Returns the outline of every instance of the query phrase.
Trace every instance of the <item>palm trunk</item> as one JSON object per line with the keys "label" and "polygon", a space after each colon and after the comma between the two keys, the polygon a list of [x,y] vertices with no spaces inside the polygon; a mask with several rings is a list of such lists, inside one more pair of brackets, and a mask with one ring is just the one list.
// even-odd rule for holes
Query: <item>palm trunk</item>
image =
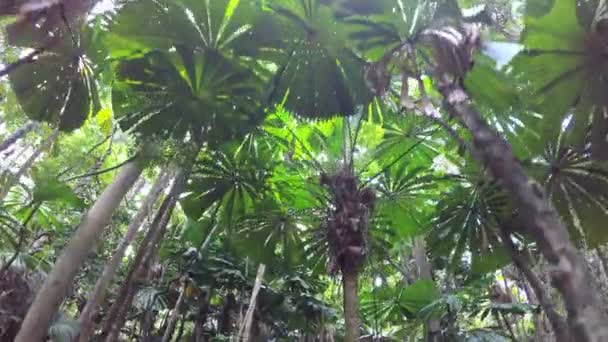
{"label": "palm trunk", "polygon": [[182,279],[182,288],[174,308],[170,317],[166,328],[163,337],[162,342],[167,342],[171,341],[174,329],[180,315],[179,314],[180,310],[185,298],[185,295],[188,284],[188,279]]}
{"label": "palm trunk", "polygon": [[438,87],[443,96],[445,106],[450,115],[458,119],[472,133],[475,154],[479,156],[481,162],[502,185],[519,206],[521,216],[524,220],[527,232],[538,244],[540,250],[553,269],[551,273],[552,283],[561,292],[567,309],[572,336],[578,341],[596,341],[608,339],[607,321],[603,311],[599,307],[599,295],[591,281],[584,264],[573,245],[568,232],[553,206],[548,200],[541,187],[530,178],[517,160],[508,144],[484,121],[479,113],[472,108],[466,92],[458,82],[444,81]]}
{"label": "palm trunk", "polygon": [[31,121],[15,131],[8,137],[4,141],[0,143],[0,153],[6,150],[16,142],[39,126],[39,122]]}
{"label": "palm trunk", "polygon": [[225,298],[222,308],[221,313],[218,324],[220,333],[225,336],[229,336],[233,325],[232,320],[232,312],[237,306],[236,300],[234,294],[230,291]]}
{"label": "palm trunk", "polygon": [[142,320],[140,324],[141,328],[141,330],[140,328],[141,334],[138,338],[143,342],[150,342],[152,341],[152,337],[154,318],[154,313],[151,308],[147,308],[142,318]]}
{"label": "palm trunk", "polygon": [[[561,315],[557,311],[556,306],[546,292],[543,283],[534,272],[531,267],[529,258],[519,251],[511,239],[510,235],[507,231],[513,228],[506,226],[500,230],[502,242],[516,267],[521,271],[532,288],[537,299],[549,321],[553,329],[557,342],[566,342],[571,341],[570,334],[567,323]],[[492,235],[493,243],[498,243],[496,237]]]}
{"label": "palm trunk", "polygon": [[[165,199],[158,210],[148,233],[140,245],[138,253],[133,261],[124,285],[121,289],[116,301],[112,307],[104,328],[104,332],[107,336],[106,342],[111,342],[116,340],[121,327],[124,322],[124,318],[132,300],[127,298],[127,293],[138,290],[132,290],[135,286],[135,276],[142,265],[152,259],[159,247],[161,240],[165,233],[170,219],[179,197],[185,189],[186,183],[192,170],[193,163],[186,168],[179,170],[169,194]],[[192,158],[194,162],[203,143],[199,143]]]}
{"label": "palm trunk", "polygon": [[22,324],[21,329],[15,341],[20,342],[42,341],[46,335],[53,316],[57,310],[80,268],[85,260],[97,238],[100,236],[112,215],[119,205],[122,199],[138,177],[142,171],[143,165],[142,161],[137,158],[135,160],[125,165],[114,180],[102,194],[84,218],[81,224],[55,264],[51,272],[38,292]]}
{"label": "palm trunk", "polygon": [[194,338],[194,342],[204,342],[204,326],[207,320],[209,309],[209,302],[212,295],[212,290],[213,289],[209,288],[204,295],[200,294],[198,304],[199,308],[195,324]]}
{"label": "palm trunk", "polygon": [[133,219],[126,232],[124,237],[117,247],[111,259],[106,265],[102,274],[98,280],[79,318],[81,325],[79,341],[84,342],[89,341],[92,334],[94,326],[92,320],[92,318],[99,304],[103,302],[106,290],[113,278],[122,260],[127,247],[133,242],[138,230],[145,220],[163,190],[167,185],[171,177],[171,173],[167,172],[162,172],[148,195]]}
{"label": "palm trunk", "polygon": [[346,328],[346,335],[345,342],[354,342],[359,340],[360,332],[359,334],[360,325],[358,307],[358,272],[354,271],[343,271],[342,273],[343,277],[343,294],[344,316]]}
{"label": "palm trunk", "polygon": [[112,342],[117,340],[121,328],[124,323],[124,319],[134,296],[137,291],[137,287],[135,283],[136,275],[142,266],[149,262],[159,249],[161,240],[165,233],[170,219],[179,197],[185,189],[187,181],[191,174],[194,162],[202,146],[202,140],[200,136],[195,136],[196,145],[191,159],[192,163],[183,169],[179,170],[169,193],[159,208],[147,234],[140,246],[128,274],[116,300],[111,308],[103,330],[106,342]]}
{"label": "palm trunk", "polygon": [[[518,269],[518,286],[524,290],[525,295],[527,299],[527,303],[531,305],[539,305],[540,303],[535,293],[535,291],[530,288],[530,281],[528,281],[528,278],[524,273],[521,268],[516,266]],[[543,308],[542,312],[535,313],[533,317],[534,331],[534,337],[529,337],[533,340],[539,336],[544,331],[545,319],[546,315]],[[542,283],[540,279],[534,274],[535,277],[541,286],[540,291],[544,296],[547,296]],[[526,265],[532,272],[532,268],[528,261],[530,260],[527,260]],[[566,322],[562,320],[564,325],[567,328]]]}
{"label": "palm trunk", "polygon": [[141,243],[137,254],[132,262],[129,272],[126,277],[125,282],[111,308],[103,330],[107,336],[106,342],[116,341],[123,324],[124,324],[124,319],[129,308],[134,295],[137,290],[137,277],[156,253],[156,249],[165,231],[179,195],[182,181],[183,171],[180,171],[174,182],[170,194],[166,197],[158,210],[156,215],[144,239]]}
{"label": "palm trunk", "polygon": [[59,130],[57,129],[51,133],[40,145],[19,169],[16,174],[9,177],[6,183],[0,190],[0,203],[2,203],[12,187],[14,185],[19,182],[20,178],[31,168],[36,160],[46,151],[50,148],[55,140],[59,134]]}
{"label": "palm trunk", "polygon": [[[426,280],[432,280],[432,274],[431,265],[426,254],[426,245],[423,237],[417,237],[414,241],[414,245],[413,252],[415,261],[418,268],[418,275],[419,279]],[[426,340],[430,342],[433,341],[438,341],[440,338],[440,324],[439,320],[435,319],[429,319],[426,323],[427,336]]]}
{"label": "palm trunk", "polygon": [[128,309],[128,307],[133,300],[138,290],[138,288],[134,282],[132,283],[127,283],[122,287],[126,292],[113,303],[107,322],[108,326],[107,335],[102,334],[98,340],[108,342],[118,340],[124,322]]}
{"label": "palm trunk", "polygon": [[262,283],[265,271],[265,265],[260,263],[257,273],[256,278],[252,292],[248,309],[239,330],[237,341],[248,342],[251,340],[251,331],[254,315],[255,310],[257,305],[257,297],[259,293]]}
{"label": "palm trunk", "polygon": [[176,337],[176,341],[179,342],[181,342],[184,333],[185,323],[187,319],[185,315],[182,315],[182,319],[180,321],[180,325],[178,329],[178,333]]}
{"label": "palm trunk", "polygon": [[[608,303],[608,277],[602,265],[602,261],[596,248],[593,250],[589,250],[586,254],[587,269],[588,269],[600,294],[604,304]],[[608,309],[605,305],[603,306],[605,313]]]}

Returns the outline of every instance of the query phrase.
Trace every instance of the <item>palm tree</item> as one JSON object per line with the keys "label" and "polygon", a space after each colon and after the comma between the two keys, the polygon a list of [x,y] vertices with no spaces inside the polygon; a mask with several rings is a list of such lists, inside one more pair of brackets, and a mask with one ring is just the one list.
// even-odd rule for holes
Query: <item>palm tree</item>
{"label": "palm tree", "polygon": [[[344,306],[347,340],[357,340],[361,327],[358,309],[358,278],[373,250],[382,251],[386,231],[397,230],[403,216],[398,216],[395,205],[405,208],[409,200],[416,197],[417,178],[406,179],[402,168],[393,167],[402,164],[404,158],[411,158],[421,150],[430,151],[409,135],[402,136],[398,132],[399,125],[394,126],[394,135],[388,134],[384,137],[366,137],[362,144],[357,137],[365,126],[375,124],[364,122],[361,117],[356,119],[338,118],[316,124],[305,124],[279,110],[275,115],[268,118],[266,129],[274,140],[282,144],[281,151],[290,155],[287,167],[276,165],[268,187],[271,197],[257,204],[254,217],[245,219],[243,232],[248,239],[255,241],[264,241],[265,251],[280,250],[283,255],[279,256],[279,260],[302,260],[297,246],[303,242],[312,265],[318,265],[319,252],[326,254],[326,270],[330,275],[341,273],[344,290]],[[383,183],[395,172],[397,180],[393,186],[377,192],[367,185],[379,181]],[[411,146],[409,154],[397,153],[392,148],[399,142],[409,142]],[[360,155],[356,152],[363,146],[377,146],[377,148]],[[307,227],[304,241],[300,236],[303,227]],[[371,165],[382,168],[380,172],[372,172]],[[275,130],[276,126],[287,127],[287,132]],[[328,161],[320,162],[317,157],[327,155]],[[381,216],[389,216],[392,220],[382,220]],[[425,130],[418,125],[419,135]],[[374,207],[379,209],[378,217],[374,211]],[[358,124],[351,129],[351,121]],[[405,126],[416,126],[409,121]],[[303,185],[294,187],[298,182]]]}
{"label": "palm tree", "polygon": [[[113,97],[115,112],[124,130],[133,127],[144,141],[153,137],[171,138],[181,142],[188,137],[193,146],[194,152],[185,153],[191,161],[186,161],[181,181],[185,183],[188,178],[193,161],[205,142],[215,144],[245,131],[261,117],[260,96],[260,79],[242,63],[218,50],[223,46],[218,43],[223,30],[213,37],[199,36],[197,40],[164,51],[150,50],[141,57],[125,57],[118,65]],[[24,323],[24,329],[18,339],[35,339],[45,331],[46,317],[51,315],[55,306],[60,303],[62,290],[72,277],[70,273],[78,269],[79,264],[73,264],[72,260],[82,260],[89,247],[104,227],[104,221],[94,220],[92,226],[83,225],[81,231],[87,235],[85,240],[72,240],[75,253],[66,253],[57,265],[63,265],[63,283],[50,294],[38,297]],[[116,206],[142,170],[142,162],[136,161],[123,167],[124,183],[114,183],[123,193],[112,194],[112,198],[100,198],[99,204]],[[184,4],[175,3],[165,18],[176,19],[170,15],[185,15]],[[137,3],[123,8],[119,15],[116,31],[120,33],[122,20]],[[182,189],[172,194],[173,198],[166,210],[171,212]],[[199,35],[196,23],[188,20],[190,32]],[[133,41],[137,32],[131,31],[120,39]],[[231,15],[226,15],[217,25],[229,25]],[[167,117],[175,118],[172,125],[167,126],[165,121]],[[47,282],[41,293],[49,292],[51,282]],[[228,14],[232,13],[233,8],[218,7]],[[213,9],[204,7],[198,13],[207,13]],[[103,212],[109,218],[115,207]],[[79,100],[90,98],[79,94]],[[214,38],[212,42],[204,38]],[[167,39],[166,43],[171,44],[171,40]],[[155,44],[147,48],[152,50]],[[96,233],[91,235],[93,227]],[[34,313],[37,318],[33,320]]]}
{"label": "palm tree", "polygon": [[[471,152],[474,158],[490,171],[491,176],[501,183],[514,201],[529,216],[528,233],[539,242],[539,247],[551,264],[574,263],[577,269],[584,270],[584,266],[578,257],[567,230],[554,207],[540,190],[518,161],[511,147],[494,128],[490,126],[470,103],[470,95],[483,95],[483,90],[469,93],[464,85],[466,78],[473,67],[474,55],[481,41],[479,24],[467,23],[466,18],[456,16],[456,24],[439,27],[427,24],[418,32],[409,32],[409,37],[392,48],[385,48],[382,60],[374,65],[371,82],[374,87],[385,92],[389,90],[391,71],[397,70],[401,77],[401,105],[409,110],[416,110],[416,102],[422,103],[420,111],[431,117],[440,117],[440,111],[434,106],[422,79],[423,73],[433,75],[436,87],[444,101],[443,106],[452,118],[456,118],[473,137]],[[562,269],[567,276],[554,279],[554,284],[563,295],[572,321],[586,312],[594,312],[581,326],[571,326],[574,335],[583,339],[593,339],[594,334],[603,334],[598,330],[604,320],[602,311],[597,307],[597,292],[592,285],[585,293],[570,291],[576,287],[589,286],[588,273]],[[552,14],[560,16],[569,10],[568,21],[577,23],[575,0],[554,7]],[[408,85],[410,78],[418,82],[419,99],[412,100]],[[438,7],[432,20],[437,21],[436,15],[445,15],[444,8]],[[370,24],[373,33],[378,33],[378,25]],[[491,68],[490,77],[497,78],[495,71]],[[426,48],[430,48],[433,54],[429,57]],[[392,38],[401,37],[398,31]],[[384,29],[384,36],[390,35]],[[532,45],[539,40],[531,40]],[[393,34],[392,27],[387,31]],[[579,284],[573,287],[570,282]]]}
{"label": "palm tree", "polygon": [[[94,0],[66,10],[67,0],[49,3],[9,2],[0,6],[0,15],[20,13],[5,36],[24,58],[6,64],[5,73],[21,106],[31,121],[46,121],[63,134],[40,166],[29,170],[35,187],[26,181],[1,203],[0,238],[11,246],[0,273],[40,259],[51,261],[72,226],[82,222],[42,287],[23,324],[18,341],[42,339],[61,301],[82,310],[89,287],[127,224],[128,232],[99,282],[102,293],[117,273],[123,284],[104,306],[105,321],[102,337],[113,340],[142,331],[142,338],[202,339],[244,335],[254,339],[305,339],[345,334],[346,340],[421,337],[435,339],[527,337],[526,327],[512,324],[516,316],[523,324],[537,308],[525,303],[506,303],[484,293],[496,283],[495,273],[513,261],[524,276],[516,280],[532,290],[559,340],[600,338],[603,319],[574,246],[586,251],[605,241],[601,223],[606,214],[605,167],[601,161],[603,97],[605,7],[590,1],[567,0],[548,6],[542,16],[527,15],[522,43],[527,48],[502,68],[478,52],[489,47],[479,42],[478,20],[493,24],[492,5],[471,18],[453,1],[275,0],[183,0],[119,1],[114,9],[96,18],[81,15]],[[178,177],[166,195],[156,185],[140,213],[120,202],[138,176],[150,184],[148,166],[176,169]],[[115,126],[107,151],[92,167],[78,158],[82,145],[67,153],[62,144],[75,135],[86,135],[83,124],[105,132]],[[117,178],[96,201],[80,190],[71,191],[66,162],[86,171],[85,178],[120,169]],[[566,320],[548,295],[543,277],[534,272],[530,261],[543,256],[561,272],[551,272],[570,318]],[[163,198],[141,239],[133,239],[140,222],[158,197]],[[98,297],[92,296],[82,314],[85,325],[80,340],[87,340],[96,330],[88,316]],[[40,232],[52,234],[53,243],[42,249],[27,246]],[[72,321],[61,319],[50,334],[73,337]],[[117,266],[129,243],[136,251],[124,274]],[[104,158],[115,152],[127,161],[101,171]],[[96,203],[82,220],[83,200]],[[327,306],[343,309],[344,321]],[[86,259],[95,241],[97,257]],[[69,283],[76,283],[75,290],[64,299]],[[253,273],[266,265],[263,280]],[[61,219],[43,221],[50,211]],[[155,322],[166,308],[173,314]],[[94,193],[99,187],[93,181],[86,186]],[[490,37],[505,37],[504,32],[492,31]],[[567,46],[564,50],[556,37],[563,36]]]}

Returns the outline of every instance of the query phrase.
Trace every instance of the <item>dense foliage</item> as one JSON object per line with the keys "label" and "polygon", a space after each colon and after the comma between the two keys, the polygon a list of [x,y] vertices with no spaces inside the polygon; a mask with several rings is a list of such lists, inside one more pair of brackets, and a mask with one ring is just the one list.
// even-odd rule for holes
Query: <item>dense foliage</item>
{"label": "dense foliage", "polygon": [[608,310],[608,164],[608,4],[602,0],[4,0],[0,5],[1,41],[0,88],[0,341],[368,341],[605,341]]}

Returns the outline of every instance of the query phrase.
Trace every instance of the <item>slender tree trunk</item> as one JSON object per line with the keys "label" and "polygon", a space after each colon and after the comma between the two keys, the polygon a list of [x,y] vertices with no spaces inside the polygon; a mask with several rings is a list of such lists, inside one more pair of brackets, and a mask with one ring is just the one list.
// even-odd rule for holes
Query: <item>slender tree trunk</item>
{"label": "slender tree trunk", "polygon": [[265,265],[260,263],[257,273],[256,278],[252,292],[248,309],[239,330],[237,341],[249,342],[251,337],[251,332],[254,315],[255,310],[257,305],[257,297],[259,293],[262,283],[265,271]]}
{"label": "slender tree trunk", "polygon": [[170,317],[161,342],[170,342],[173,334],[173,331],[180,315],[181,307],[185,299],[185,295],[188,284],[188,280],[184,277],[182,280],[182,284],[181,291],[175,305]]}
{"label": "slender tree trunk", "polygon": [[498,323],[499,321],[499,327],[501,322],[505,326],[501,328],[509,332],[510,340],[516,342],[518,341],[509,321],[508,320],[503,312],[498,312],[493,315],[495,315],[495,319]]}
{"label": "slender tree trunk", "polygon": [[[519,272],[518,281],[520,288],[523,288],[527,299],[527,303],[533,305],[539,305],[540,303],[536,296],[534,292],[530,287],[530,283],[524,273],[520,268],[516,266]],[[529,338],[532,341],[537,341],[537,337],[544,333],[546,329],[544,328],[546,319],[545,320],[546,315],[543,309],[541,312],[535,313],[533,317],[534,331],[534,336]],[[546,297],[547,295],[544,291],[544,286],[540,289],[542,290]],[[532,272],[532,267],[528,263],[527,268],[528,266]],[[562,320],[566,326],[567,328],[566,322]],[[540,278],[536,279],[540,282]]]}
{"label": "slender tree trunk", "polygon": [[180,321],[180,325],[178,329],[178,333],[176,337],[176,342],[181,342],[182,340],[183,335],[185,326],[186,316],[184,315],[182,315],[182,319]]}
{"label": "slender tree trunk", "polygon": [[153,257],[157,252],[167,228],[170,219],[179,197],[185,189],[187,180],[189,179],[194,163],[202,146],[202,139],[199,134],[194,136],[196,144],[191,157],[192,163],[185,168],[178,171],[173,184],[169,193],[162,203],[151,225],[148,233],[140,245],[138,252],[132,263],[132,265],[125,280],[125,284],[121,289],[114,304],[111,308],[103,330],[103,334],[106,342],[112,342],[117,340],[121,328],[124,323],[124,319],[134,296],[137,291],[136,275],[141,268],[151,261]]}
{"label": "slender tree trunk", "polygon": [[60,132],[57,128],[56,130],[51,133],[40,145],[19,169],[15,175],[9,176],[7,181],[5,185],[0,189],[0,203],[2,203],[12,187],[14,185],[19,182],[20,178],[30,169],[38,158],[46,151],[50,148]]}
{"label": "slender tree trunk", "polygon": [[156,182],[130,224],[123,238],[117,247],[111,259],[106,265],[102,274],[97,281],[94,289],[89,296],[86,304],[79,318],[81,325],[79,341],[86,342],[90,340],[94,327],[92,320],[98,306],[103,302],[107,288],[114,277],[118,268],[121,263],[127,247],[132,243],[140,227],[143,223],[163,190],[167,185],[173,173],[163,171],[158,177]]}
{"label": "slender tree trunk", "polygon": [[344,316],[346,328],[346,335],[345,342],[354,342],[359,340],[360,332],[359,334],[360,324],[358,306],[358,272],[354,271],[343,271],[342,273],[343,277],[343,294]]}
{"label": "slender tree trunk", "polygon": [[[414,245],[413,252],[416,263],[418,270],[419,279],[426,280],[432,280],[432,272],[431,265],[427,257],[426,250],[426,245],[423,237],[418,237],[414,239]],[[427,337],[427,341],[437,341],[441,339],[440,333],[441,333],[439,320],[435,319],[429,319],[426,323]]]}
{"label": "slender tree trunk", "polygon": [[229,336],[232,328],[232,312],[237,306],[236,300],[234,295],[231,291],[226,296],[223,304],[221,313],[218,324],[220,333],[225,336]]}
{"label": "slender tree trunk", "polygon": [[[184,191],[186,182],[190,175],[192,168],[192,164],[186,169],[180,170],[175,178],[173,185],[170,192],[161,205],[151,225],[148,233],[140,245],[138,253],[133,261],[124,285],[119,293],[116,301],[112,307],[104,328],[104,332],[107,336],[106,342],[115,341],[121,328],[124,323],[124,316],[130,305],[132,298],[127,301],[127,294],[131,291],[133,291],[135,276],[142,265],[152,259],[156,252],[164,235],[173,211],[175,207],[180,194]],[[197,155],[200,148],[200,144],[197,150]]]}
{"label": "slender tree trunk", "polygon": [[215,234],[219,229],[220,225],[214,222],[214,226],[208,234],[204,241],[199,250],[199,252],[202,256],[205,253],[209,246]]}
{"label": "slender tree trunk", "polygon": [[543,283],[532,270],[528,259],[520,252],[511,239],[510,235],[505,229],[501,229],[501,238],[505,247],[514,263],[524,275],[531,286],[537,298],[555,333],[556,340],[560,342],[567,342],[571,341],[570,333],[566,322],[562,316],[557,311],[555,305],[544,289]]}
{"label": "slender tree trunk", "polygon": [[402,279],[404,286],[408,286],[415,281],[415,276],[414,278],[415,272],[411,268],[410,262],[413,256],[411,254],[405,247],[402,247],[400,253],[401,264],[394,267],[398,268],[400,273],[401,273]]}
{"label": "slender tree trunk", "polygon": [[194,338],[194,342],[204,342],[204,326],[207,320],[209,309],[209,302],[212,295],[212,290],[210,287],[203,296],[202,293],[199,298],[199,308],[195,325]]}
{"label": "slender tree trunk", "polygon": [[145,177],[140,177],[133,187],[129,193],[128,193],[126,198],[131,201],[134,201],[136,196],[137,196],[146,185],[147,181],[146,181]]}
{"label": "slender tree trunk", "polygon": [[[138,291],[135,279],[132,283],[127,283],[120,289],[125,289],[126,292],[118,299],[113,304],[107,321],[109,324],[107,335],[101,335],[99,341],[104,341],[104,337],[106,342],[118,340],[128,309]],[[113,309],[117,309],[114,314]]]}
{"label": "slender tree trunk", "polygon": [[587,268],[589,271],[594,281],[594,283],[600,294],[604,304],[602,307],[606,313],[608,309],[605,304],[608,303],[608,277],[604,270],[601,259],[597,250],[597,249],[587,251],[585,259],[587,264]]}
{"label": "slender tree trunk", "polygon": [[608,321],[598,304],[600,299],[597,289],[593,286],[584,264],[573,245],[568,232],[553,206],[546,197],[541,187],[529,177],[514,155],[509,145],[484,121],[479,113],[473,109],[465,91],[457,81],[448,81],[444,79],[440,82],[439,89],[444,98],[444,104],[450,115],[458,119],[472,134],[474,148],[482,163],[503,186],[518,205],[520,216],[524,220],[527,231],[537,242],[540,250],[552,268],[551,276],[553,285],[562,293],[568,314],[572,337],[578,342],[608,340]]}
{"label": "slender tree trunk", "polygon": [[144,239],[141,243],[137,254],[132,262],[124,284],[110,310],[103,330],[107,337],[106,342],[116,341],[123,324],[124,324],[124,318],[129,308],[134,295],[137,291],[137,285],[138,275],[141,275],[149,260],[151,260],[156,253],[156,249],[163,235],[177,200],[178,192],[177,194],[178,183],[181,182],[181,170],[179,175],[175,180],[170,194],[166,197],[158,210],[156,215]]}
{"label": "slender tree trunk", "polygon": [[39,126],[39,122],[31,121],[26,124],[14,132],[2,142],[0,144],[0,153],[6,150],[16,142],[29,133],[34,130]]}
{"label": "slender tree trunk", "polygon": [[20,342],[31,342],[43,340],[46,335],[52,319],[68,290],[78,271],[86,259],[95,241],[100,235],[124,196],[142,172],[143,162],[138,158],[124,166],[114,180],[102,194],[84,218],[81,224],[55,264],[51,272],[38,292],[22,324],[21,329],[15,341]]}
{"label": "slender tree trunk", "polygon": [[147,308],[146,311],[143,316],[141,324],[141,332],[140,339],[144,342],[151,342],[152,340],[152,335],[154,318],[154,314],[151,308]]}

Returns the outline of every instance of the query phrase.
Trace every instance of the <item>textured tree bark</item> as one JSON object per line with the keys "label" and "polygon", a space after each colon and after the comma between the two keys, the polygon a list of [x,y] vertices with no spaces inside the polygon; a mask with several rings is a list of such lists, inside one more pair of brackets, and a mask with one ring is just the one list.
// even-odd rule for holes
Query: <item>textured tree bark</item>
{"label": "textured tree bark", "polygon": [[596,248],[592,250],[588,250],[585,254],[585,260],[587,264],[587,268],[594,282],[594,284],[598,290],[601,296],[602,302],[602,307],[604,311],[608,313],[608,308],[605,303],[608,303],[608,277],[605,272],[602,262]]}
{"label": "textured tree bark", "polygon": [[354,271],[343,271],[342,273],[343,277],[343,299],[346,333],[345,342],[354,342],[359,340],[360,332],[359,334],[360,324],[358,306],[358,272]]}
{"label": "textured tree bark", "polygon": [[204,326],[206,322],[209,311],[209,302],[212,295],[212,290],[211,288],[206,291],[204,295],[200,294],[198,301],[199,310],[198,311],[196,320],[195,325],[195,329],[193,337],[194,337],[193,342],[204,342]]}
{"label": "textured tree bark", "polygon": [[237,340],[244,342],[249,342],[251,339],[251,332],[255,309],[257,305],[257,297],[261,288],[266,266],[264,264],[260,264],[258,268],[257,274],[249,304],[246,314],[240,327]]}
{"label": "textured tree bark", "polygon": [[557,311],[554,303],[544,290],[543,284],[541,281],[532,270],[529,262],[525,256],[519,251],[512,241],[510,235],[502,228],[501,233],[502,241],[515,265],[521,270],[533,290],[535,295],[538,300],[554,331],[556,340],[560,342],[567,342],[571,341],[568,326],[565,320]]}
{"label": "textured tree bark", "polygon": [[78,271],[86,259],[95,241],[100,235],[124,196],[142,172],[143,164],[141,160],[136,159],[124,166],[114,180],[102,194],[84,218],[81,224],[55,264],[35,298],[22,325],[21,329],[15,341],[22,342],[42,341],[46,335],[53,316],[61,303]]}
{"label": "textured tree bark", "polygon": [[8,180],[6,184],[0,189],[0,203],[2,203],[12,187],[14,185],[19,182],[20,178],[31,168],[36,160],[46,151],[50,148],[60,132],[56,129],[44,140],[26,161],[19,169],[16,174],[11,176]]}
{"label": "textured tree bark", "polygon": [[141,330],[140,328],[141,334],[138,338],[143,342],[151,342],[153,337],[152,336],[154,321],[154,314],[152,311],[152,309],[148,308],[145,312],[143,316],[142,321],[140,324]]}
{"label": "textured tree bark", "polygon": [[145,220],[163,190],[168,184],[172,176],[171,172],[163,171],[158,177],[156,182],[127,229],[125,235],[117,247],[111,259],[106,265],[102,274],[97,281],[94,289],[88,297],[87,303],[81,313],[79,319],[81,325],[79,341],[84,342],[90,341],[94,326],[92,320],[92,318],[98,306],[103,302],[107,288],[111,282],[118,268],[121,263],[127,247],[133,242],[138,230]]}
{"label": "textured tree bark", "polygon": [[116,341],[118,337],[120,329],[124,323],[124,319],[134,296],[128,297],[129,293],[133,292],[137,292],[137,276],[145,266],[154,256],[161,239],[165,231],[178,198],[182,191],[185,182],[184,171],[180,170],[175,180],[169,195],[164,200],[157,212],[153,221],[144,239],[141,243],[137,254],[132,262],[130,269],[125,280],[125,284],[120,290],[116,300],[111,308],[103,330],[106,337],[106,342]]}
{"label": "textured tree bark", "polygon": [[[414,243],[413,252],[416,263],[418,270],[418,275],[419,279],[426,280],[432,280],[432,272],[431,265],[427,257],[426,252],[426,245],[423,237],[418,237],[414,239]],[[427,338],[428,342],[436,341],[440,340],[441,336],[441,329],[439,320],[435,319],[430,319],[426,322]]]}
{"label": "textured tree bark", "polygon": [[173,331],[180,315],[179,312],[181,308],[183,302],[184,302],[187,284],[187,280],[182,278],[182,286],[181,291],[175,305],[170,317],[161,342],[170,342],[173,335]]}
{"label": "textured tree bark", "polygon": [[[121,289],[125,289],[125,293],[120,298],[121,301],[117,300],[112,306],[107,322],[109,330],[104,329],[104,333],[107,331],[107,335],[102,334],[99,341],[105,340],[106,342],[113,341],[117,341],[119,337],[121,328],[122,328],[124,322],[119,322],[124,319],[128,310],[127,306],[132,302],[138,290],[136,284],[134,283],[126,283]],[[115,313],[112,309],[116,309]]]}
{"label": "textured tree bark", "polygon": [[221,313],[218,324],[220,333],[225,336],[229,336],[233,325],[232,320],[232,312],[237,306],[236,300],[234,294],[230,291],[226,296],[223,304]]}
{"label": "textured tree bark", "polygon": [[134,201],[137,194],[141,192],[141,191],[147,184],[145,177],[140,177],[136,182],[132,189],[128,193],[126,198],[131,201]]}
{"label": "textured tree bark", "polygon": [[518,205],[522,219],[531,237],[536,240],[541,251],[552,268],[550,276],[554,285],[562,294],[568,313],[568,320],[572,337],[577,341],[593,341],[608,340],[608,323],[603,312],[598,306],[600,296],[591,281],[584,264],[571,241],[569,234],[554,208],[549,202],[540,186],[531,179],[517,160],[510,147],[482,118],[480,114],[471,107],[468,96],[458,81],[447,81],[443,79],[438,86],[444,100],[444,105],[451,116],[456,118],[472,133],[474,149],[481,159],[480,161],[503,186]]}
{"label": "textured tree bark", "polygon": [[0,153],[6,150],[16,142],[39,126],[39,122],[31,121],[15,131],[8,137],[4,141],[0,143]]}
{"label": "textured tree bark", "polygon": [[196,144],[191,157],[192,163],[186,167],[178,171],[170,191],[158,210],[156,215],[151,225],[148,233],[140,245],[138,253],[133,261],[124,285],[120,291],[116,301],[110,310],[110,312],[102,333],[107,337],[105,342],[114,342],[118,337],[119,332],[124,322],[124,318],[132,300],[126,297],[131,292],[136,292],[135,276],[141,266],[149,262],[159,249],[161,240],[165,233],[173,211],[181,194],[185,189],[187,181],[189,178],[195,161],[202,146],[202,140],[199,135],[196,139]]}

